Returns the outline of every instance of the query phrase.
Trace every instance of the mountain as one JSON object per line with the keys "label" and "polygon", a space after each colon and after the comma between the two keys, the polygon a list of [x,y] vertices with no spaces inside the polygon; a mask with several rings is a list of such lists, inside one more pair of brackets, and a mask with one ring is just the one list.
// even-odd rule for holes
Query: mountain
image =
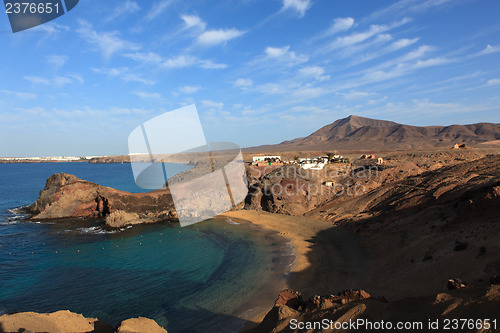
{"label": "mountain", "polygon": [[496,140],[500,140],[500,124],[486,123],[481,123],[466,125],[434,126],[421,127],[401,124],[390,121],[372,119],[352,115],[346,118],[340,119],[323,127],[306,137],[285,141],[279,144],[247,148],[252,151],[259,150],[287,151],[298,150],[330,150],[334,149],[367,150],[375,149],[380,150],[395,150],[446,147],[451,147],[456,143],[464,143],[470,146],[476,146],[482,143],[490,143]]}

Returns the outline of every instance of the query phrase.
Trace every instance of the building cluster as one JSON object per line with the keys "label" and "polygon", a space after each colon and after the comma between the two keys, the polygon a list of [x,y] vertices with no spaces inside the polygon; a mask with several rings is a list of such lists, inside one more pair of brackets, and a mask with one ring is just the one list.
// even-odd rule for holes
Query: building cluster
{"label": "building cluster", "polygon": [[295,156],[292,160],[282,160],[280,156],[253,156],[252,163],[253,166],[277,166],[287,164],[293,164],[300,165],[304,169],[319,170],[324,168],[327,164],[338,163],[350,163],[349,159],[340,155],[334,154],[336,155],[331,154],[327,156],[322,156],[311,158],[300,158],[299,156]]}

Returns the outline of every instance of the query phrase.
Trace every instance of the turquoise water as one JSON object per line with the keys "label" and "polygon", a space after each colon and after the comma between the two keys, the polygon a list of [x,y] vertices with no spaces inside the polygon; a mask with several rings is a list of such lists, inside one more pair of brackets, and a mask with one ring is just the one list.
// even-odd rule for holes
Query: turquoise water
{"label": "turquoise water", "polygon": [[128,164],[48,163],[44,164],[0,164],[1,179],[0,196],[0,313],[19,311],[49,312],[66,309],[102,320],[115,325],[126,318],[142,316],[154,319],[170,332],[234,332],[242,325],[244,316],[256,307],[270,306],[282,285],[291,260],[289,245],[276,235],[245,224],[231,224],[222,219],[207,221],[184,228],[175,225],[161,224],[134,227],[110,232],[101,228],[98,223],[79,220],[57,222],[52,224],[23,221],[23,216],[14,208],[32,203],[45,183],[45,179],[55,172],[67,172],[92,181],[124,190],[137,191]]}

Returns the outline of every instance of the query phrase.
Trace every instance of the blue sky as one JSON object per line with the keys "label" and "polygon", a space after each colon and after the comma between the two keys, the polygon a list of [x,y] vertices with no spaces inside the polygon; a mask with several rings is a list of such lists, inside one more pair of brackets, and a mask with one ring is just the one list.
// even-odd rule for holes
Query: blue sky
{"label": "blue sky", "polygon": [[127,0],[113,1],[81,0],[79,5],[62,17],[36,28],[12,34],[6,14],[0,15],[0,35],[2,46],[0,57],[0,156],[95,155],[127,153],[127,137],[136,126],[161,113],[194,103],[198,109],[208,141],[231,141],[243,147],[278,142],[306,135],[327,124],[351,114],[415,125],[442,125],[500,121],[500,2],[496,0],[431,0],[371,1],[295,0],[139,1]]}

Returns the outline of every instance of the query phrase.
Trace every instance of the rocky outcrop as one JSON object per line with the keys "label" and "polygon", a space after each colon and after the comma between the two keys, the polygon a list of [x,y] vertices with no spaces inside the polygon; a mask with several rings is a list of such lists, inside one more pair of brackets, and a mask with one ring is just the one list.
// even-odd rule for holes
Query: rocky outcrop
{"label": "rocky outcrop", "polygon": [[128,225],[143,223],[153,223],[163,221],[174,221],[177,217],[169,190],[165,189],[144,193],[131,193],[114,189],[83,180],[73,175],[62,173],[58,173],[48,178],[44,189],[40,192],[40,196],[28,209],[33,214],[32,218],[39,220],[82,217],[87,218],[101,218],[107,226],[116,228]]}
{"label": "rocky outcrop", "polygon": [[119,324],[117,331],[110,325],[100,321],[95,318],[87,318],[82,315],[65,310],[52,313],[41,313],[29,312],[4,315],[0,316],[0,332],[23,332],[28,333],[37,332],[60,333],[78,333],[82,332],[109,333],[167,333],[167,331],[159,326],[155,321],[143,317],[128,319]]}

